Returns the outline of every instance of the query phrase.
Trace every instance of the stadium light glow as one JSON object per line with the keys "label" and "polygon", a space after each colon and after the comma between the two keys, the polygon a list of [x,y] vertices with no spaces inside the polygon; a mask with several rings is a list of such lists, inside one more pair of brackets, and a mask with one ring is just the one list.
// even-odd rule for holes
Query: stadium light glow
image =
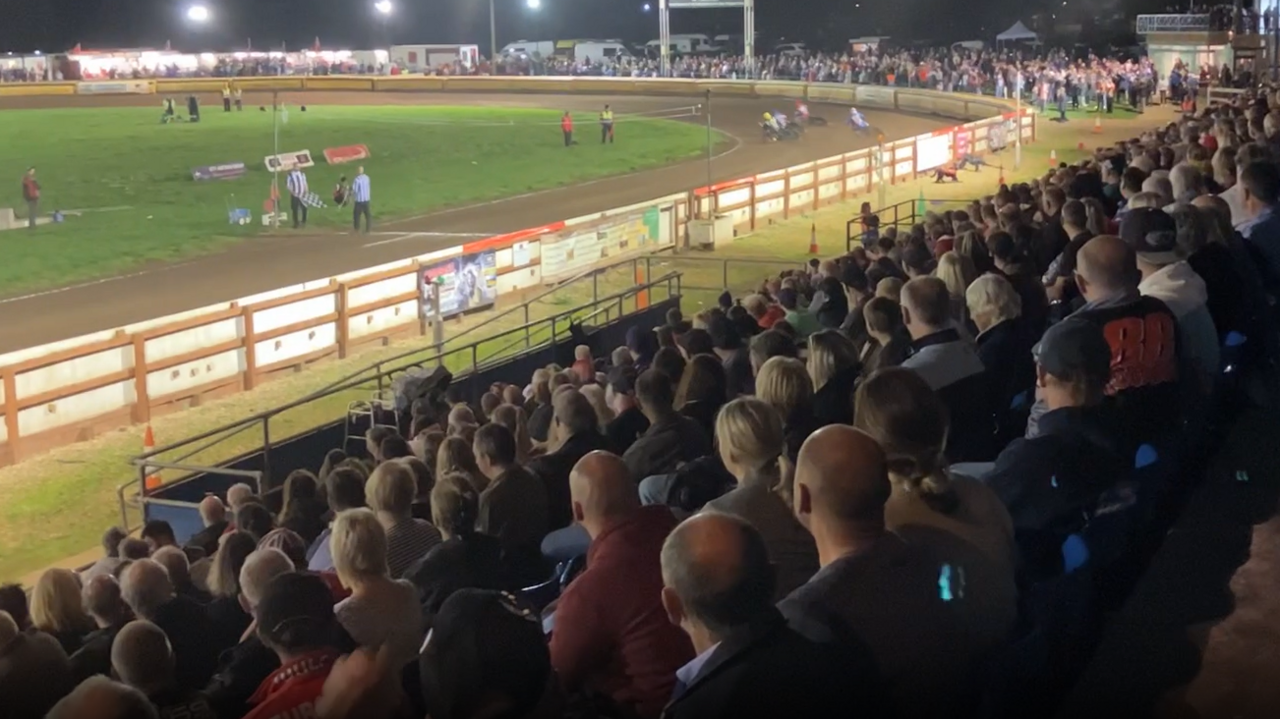
{"label": "stadium light glow", "polygon": [[374,4],[374,8],[382,15],[388,15],[393,11],[393,6],[390,0],[380,0]]}
{"label": "stadium light glow", "polygon": [[540,9],[541,5],[541,0],[526,0],[527,7],[531,10],[536,10]]}
{"label": "stadium light glow", "polygon": [[187,11],[187,18],[194,22],[201,23],[205,22],[209,19],[210,15],[209,9],[203,5],[192,5]]}

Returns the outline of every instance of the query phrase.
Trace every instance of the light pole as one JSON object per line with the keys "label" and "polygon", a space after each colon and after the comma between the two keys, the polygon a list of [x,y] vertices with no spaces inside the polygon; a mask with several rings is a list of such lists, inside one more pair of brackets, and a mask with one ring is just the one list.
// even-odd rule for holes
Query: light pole
{"label": "light pole", "polygon": [[380,0],[374,3],[374,8],[378,15],[382,26],[382,36],[381,40],[388,44],[388,50],[391,43],[388,36],[388,20],[394,9],[393,3],[389,0]]}
{"label": "light pole", "polygon": [[189,21],[198,24],[205,24],[210,18],[210,12],[207,6],[199,4],[190,6],[187,10],[186,16]]}

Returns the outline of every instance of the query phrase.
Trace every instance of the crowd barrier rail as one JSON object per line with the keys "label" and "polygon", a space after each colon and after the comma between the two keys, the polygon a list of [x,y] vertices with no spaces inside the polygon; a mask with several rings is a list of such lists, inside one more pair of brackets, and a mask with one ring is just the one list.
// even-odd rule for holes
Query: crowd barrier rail
{"label": "crowd barrier rail", "polygon": [[[735,234],[873,191],[882,182],[890,185],[917,177],[965,152],[984,154],[995,145],[1012,144],[1015,131],[1028,143],[1036,138],[1035,114],[1027,107],[1019,119],[1010,102],[988,97],[899,88],[791,82],[620,78],[278,77],[235,79],[245,91],[347,90],[645,94],[656,95],[783,97],[939,115],[963,121],[954,127],[710,186],[697,187],[648,201],[456,246],[408,259],[277,289],[223,303],[0,355],[0,465],[15,463],[39,453],[235,392],[248,390],[281,373],[298,371],[322,359],[346,357],[366,345],[429,332],[418,280],[423,269],[453,257],[494,250],[499,296],[617,260],[617,252],[591,239],[611,234],[597,229],[640,220],[657,230],[644,251],[688,246],[691,219],[731,224]],[[221,91],[224,79],[154,80],[156,93]],[[15,87],[40,96],[74,94],[76,82],[0,86],[0,95]]]}

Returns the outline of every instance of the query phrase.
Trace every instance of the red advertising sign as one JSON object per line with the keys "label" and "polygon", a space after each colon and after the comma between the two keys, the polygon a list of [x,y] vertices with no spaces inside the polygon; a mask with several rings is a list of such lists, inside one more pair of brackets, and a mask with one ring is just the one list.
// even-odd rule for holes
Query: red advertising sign
{"label": "red advertising sign", "polygon": [[370,153],[366,145],[354,145],[332,148],[325,148],[324,155],[329,164],[339,164],[352,162],[368,158],[370,157]]}

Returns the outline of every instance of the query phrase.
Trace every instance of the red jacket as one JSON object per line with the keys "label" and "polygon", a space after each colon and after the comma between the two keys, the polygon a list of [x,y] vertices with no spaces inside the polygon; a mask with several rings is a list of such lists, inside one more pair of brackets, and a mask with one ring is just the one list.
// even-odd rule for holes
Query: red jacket
{"label": "red jacket", "polygon": [[561,125],[563,132],[571,132],[573,129],[573,121],[571,115],[562,116]]}
{"label": "red jacket", "polygon": [[756,321],[761,328],[766,330],[771,329],[776,322],[785,318],[786,311],[778,305],[770,305],[763,316]]}
{"label": "red jacket", "polygon": [[587,558],[587,569],[569,585],[560,599],[550,644],[552,664],[567,690],[574,692],[585,686],[609,695],[617,702],[633,707],[641,717],[657,717],[672,696],[676,670],[694,658],[693,648],[683,631],[669,622],[660,600],[661,589],[660,550],[666,537],[677,523],[671,511],[662,505],[640,508],[633,516],[605,530],[593,540]]}
{"label": "red jacket", "polygon": [[334,662],[340,654],[336,650],[322,649],[299,657],[282,666],[264,680],[250,700],[254,707],[243,719],[290,719],[303,716],[310,717],[315,716],[314,706],[319,697]]}
{"label": "red jacket", "polygon": [[28,201],[37,200],[40,195],[40,190],[39,183],[32,177],[28,175],[23,177],[23,192],[24,200]]}

